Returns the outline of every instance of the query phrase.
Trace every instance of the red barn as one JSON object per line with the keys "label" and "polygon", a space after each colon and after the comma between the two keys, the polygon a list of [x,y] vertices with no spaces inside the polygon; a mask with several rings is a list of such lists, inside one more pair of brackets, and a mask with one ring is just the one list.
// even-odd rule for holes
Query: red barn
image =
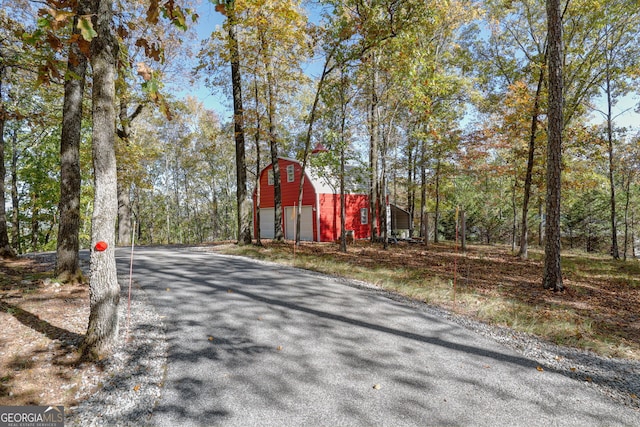
{"label": "red barn", "polygon": [[[325,242],[334,241],[340,237],[340,200],[339,185],[328,178],[320,176],[307,168],[303,190],[300,236],[301,240]],[[295,212],[298,202],[298,194],[302,169],[299,161],[287,158],[279,158],[281,181],[283,231],[286,239],[295,239]],[[257,224],[256,211],[259,204],[260,210],[260,238],[274,238],[274,186],[272,165],[268,165],[260,172],[259,189],[254,190],[253,198],[254,208],[254,224]],[[345,194],[346,217],[345,230],[352,230],[355,239],[364,239],[370,237],[370,212],[368,194]],[[258,227],[254,227],[254,237],[257,237]],[[258,194],[260,199],[258,205]]]}

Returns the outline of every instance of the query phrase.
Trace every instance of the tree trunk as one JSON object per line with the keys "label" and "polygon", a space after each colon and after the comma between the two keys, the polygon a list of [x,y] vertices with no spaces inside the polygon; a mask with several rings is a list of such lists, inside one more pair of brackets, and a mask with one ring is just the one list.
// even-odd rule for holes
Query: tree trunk
{"label": "tree trunk", "polygon": [[39,249],[39,241],[40,225],[39,221],[40,213],[40,209],[38,205],[38,193],[35,192],[31,194],[31,245],[30,252],[37,252]]}
{"label": "tree trunk", "polygon": [[[110,29],[112,18],[112,0],[94,0],[96,14],[94,25],[97,36],[91,41],[91,64],[93,72],[93,88],[92,92],[93,114],[93,150],[92,154],[94,171],[94,208],[92,218],[90,300],[90,314],[87,332],[81,347],[81,352],[85,358],[96,360],[105,357],[111,350],[118,336],[118,319],[119,285],[117,279],[114,246],[117,211],[117,175],[114,145],[115,137],[115,94],[116,62],[118,55],[118,44]],[[96,244],[102,241],[108,245],[105,251],[96,250]]]}
{"label": "tree trunk", "polygon": [[389,236],[388,223],[387,198],[386,157],[387,145],[387,136],[383,136],[381,151],[381,167],[380,194],[379,202],[380,210],[380,219],[381,235],[383,243],[383,249],[388,249]]}
{"label": "tree trunk", "polygon": [[[70,47],[64,89],[63,115],[60,148],[60,160],[61,168],[60,177],[59,226],[58,230],[56,275],[63,282],[82,280],[82,273],[79,267],[79,237],[80,215],[81,176],[80,165],[80,149],[85,79],[88,60],[81,51],[77,43],[72,43]],[[89,13],[89,6],[87,1],[83,0],[78,3],[78,15],[85,15]],[[78,35],[81,31],[77,28],[78,18],[76,15],[73,26],[73,34]]]}
{"label": "tree trunk", "polygon": [[345,179],[345,150],[346,150],[344,138],[345,124],[344,114],[341,120],[341,136],[340,159],[340,217],[341,221],[340,246],[340,251],[345,253],[347,252],[346,219],[346,212]]}
{"label": "tree trunk", "polygon": [[538,226],[538,247],[542,247],[544,243],[544,229],[545,223],[543,220],[543,199],[541,195],[538,199],[538,217],[539,221]]}
{"label": "tree trunk", "polygon": [[420,166],[421,172],[421,182],[420,186],[421,190],[420,216],[421,220],[421,232],[423,235],[424,240],[424,244],[428,246],[429,230],[428,220],[426,208],[426,199],[427,193],[426,188],[427,184],[426,183],[427,179],[426,174],[426,143],[423,138],[421,142]]}
{"label": "tree trunk", "polygon": [[[346,88],[348,83],[348,79],[345,72],[345,68],[344,65],[341,69],[341,87],[340,91],[341,111],[340,134],[340,221],[341,225],[340,242],[340,251],[345,253],[347,252],[346,207],[345,169],[346,159],[345,160],[346,142],[345,134],[346,128],[346,114],[348,101],[345,95]],[[351,237],[355,240],[355,235]]]}
{"label": "tree trunk", "polygon": [[301,217],[303,198],[303,191],[305,179],[305,176],[310,149],[313,127],[316,117],[317,106],[320,99],[320,95],[324,85],[325,79],[329,72],[328,67],[328,63],[332,58],[332,54],[329,54],[325,60],[322,73],[317,87],[309,117],[309,121],[305,141],[302,166],[298,192],[298,200],[295,225],[296,229],[295,236],[296,244],[299,244],[301,227]]}
{"label": "tree trunk", "polygon": [[441,162],[438,154],[437,165],[436,164],[435,178],[435,196],[436,202],[435,207],[434,230],[434,243],[439,243],[439,235],[438,230],[440,219],[440,182]]}
{"label": "tree trunk", "polygon": [[624,237],[623,256],[623,260],[626,261],[627,259],[628,248],[629,240],[628,241],[629,235],[629,217],[630,195],[630,184],[632,179],[632,175],[631,171],[628,175],[625,185],[625,194],[626,198],[624,212]]}
{"label": "tree trunk", "polygon": [[413,144],[409,142],[408,147],[408,166],[407,171],[408,175],[407,192],[407,207],[409,214],[409,238],[414,238],[414,229],[415,207],[415,187],[414,183],[415,169],[415,158],[413,155]]}
{"label": "tree trunk", "polygon": [[[541,92],[544,81],[544,67],[541,67],[534,102],[531,120],[528,149],[527,168],[524,185],[522,212],[521,227],[520,246],[518,256],[521,259],[528,259],[528,210],[531,192],[531,188],[533,176],[533,172],[535,148],[535,141],[537,133],[538,119],[540,112],[540,100]],[[548,52],[545,49],[545,60]]]}
{"label": "tree trunk", "polygon": [[283,241],[284,237],[282,221],[281,173],[279,168],[277,139],[275,125],[275,116],[276,112],[275,97],[275,85],[273,79],[273,73],[271,59],[267,54],[267,41],[264,34],[260,34],[265,71],[267,83],[267,108],[268,130],[271,160],[274,182],[274,241]]}
{"label": "tree trunk", "polygon": [[463,209],[460,213],[460,221],[461,239],[462,251],[466,251],[467,247],[466,242],[466,214],[464,210]]}
{"label": "tree trunk", "polygon": [[562,25],[559,0],[547,0],[547,10],[549,49],[549,92],[547,160],[547,169],[546,180],[547,184],[545,242],[545,257],[543,283],[543,287],[557,292],[563,290],[563,284],[561,268],[561,253],[560,217],[561,201],[561,167],[563,120],[563,68]]}
{"label": "tree trunk", "polygon": [[11,238],[11,244],[15,254],[22,254],[22,241],[20,221],[20,206],[18,184],[18,136],[16,131],[14,131],[12,137],[12,147],[10,173],[11,175],[11,190],[12,212],[12,216],[11,221],[12,225]]}
{"label": "tree trunk", "polygon": [[259,112],[258,98],[259,96],[257,79],[254,79],[255,103],[256,120],[255,137],[256,156],[255,171],[256,180],[255,181],[256,196],[255,213],[255,219],[254,230],[257,246],[262,246],[261,237],[261,217],[260,213],[261,201],[261,188],[260,184],[261,162],[260,136],[261,130],[261,122]]}
{"label": "tree trunk", "polygon": [[512,228],[511,243],[512,253],[514,253],[516,248],[517,242],[517,204],[516,200],[517,182],[517,177],[514,172],[514,183],[512,191],[512,217],[513,219],[512,224]]}
{"label": "tree trunk", "polygon": [[247,211],[247,198],[245,146],[244,127],[244,115],[241,90],[242,86],[240,67],[240,57],[238,44],[235,27],[235,14],[233,1],[228,4],[228,17],[231,64],[233,97],[234,119],[234,126],[236,165],[236,195],[237,207],[238,245],[249,244],[252,242],[250,220],[250,215]]}
{"label": "tree trunk", "polygon": [[615,260],[620,259],[617,238],[617,228],[616,205],[615,193],[614,170],[613,128],[612,107],[609,61],[607,61],[606,78],[607,112],[607,131],[608,153],[608,174],[610,190],[610,207],[611,241],[611,255]]}
{"label": "tree trunk", "polygon": [[0,258],[5,258],[14,257],[15,255],[9,241],[8,234],[7,221],[5,203],[5,178],[6,172],[4,154],[4,148],[5,144],[4,139],[4,130],[7,113],[1,97],[2,83],[4,77],[5,67],[0,67]]}
{"label": "tree trunk", "polygon": [[371,216],[370,221],[370,234],[371,242],[376,242],[378,235],[377,223],[378,217],[377,213],[378,183],[378,121],[377,110],[378,106],[377,87],[377,71],[376,56],[373,52],[371,61],[372,67],[371,90],[371,98],[369,128],[370,136],[370,157],[369,161],[370,173],[370,189],[369,200]]}
{"label": "tree trunk", "polygon": [[635,208],[631,213],[631,239],[632,251],[632,255],[634,259],[637,257],[636,251],[635,232]]}
{"label": "tree trunk", "polygon": [[130,246],[132,233],[131,229],[132,225],[131,210],[131,202],[129,188],[122,180],[118,179],[117,192],[118,207],[117,212],[117,228],[118,234],[117,241],[119,246]]}
{"label": "tree trunk", "polygon": [[270,149],[272,166],[274,181],[274,241],[283,241],[284,235],[282,226],[281,177],[281,173],[279,167],[277,147],[277,143],[274,133],[274,126],[270,119],[269,123],[270,143]]}

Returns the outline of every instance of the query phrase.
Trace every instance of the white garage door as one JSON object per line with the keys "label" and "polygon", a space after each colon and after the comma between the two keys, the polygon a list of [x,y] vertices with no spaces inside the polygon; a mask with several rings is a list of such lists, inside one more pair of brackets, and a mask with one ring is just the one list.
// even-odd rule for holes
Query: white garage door
{"label": "white garage door", "polygon": [[262,238],[273,239],[275,234],[274,219],[274,208],[261,208],[260,211],[260,237]]}
{"label": "white garage door", "polygon": [[[300,240],[311,241],[313,240],[313,211],[311,206],[303,206],[301,214],[300,235]],[[295,226],[296,222],[294,212],[293,214],[294,207],[285,207],[285,238],[288,239],[293,240],[295,235]]]}

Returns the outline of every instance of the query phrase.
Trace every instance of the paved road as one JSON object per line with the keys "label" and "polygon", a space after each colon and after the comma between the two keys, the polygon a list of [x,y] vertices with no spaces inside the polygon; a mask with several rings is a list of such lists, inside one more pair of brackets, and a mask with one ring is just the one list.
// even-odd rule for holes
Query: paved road
{"label": "paved road", "polygon": [[[182,249],[138,248],[135,253],[134,279],[144,287],[166,323],[170,349],[164,393],[151,422],[163,426],[199,425],[252,426],[447,425],[526,426],[576,425],[640,425],[640,414],[615,404],[587,384],[552,372],[536,370],[537,363],[474,333],[419,308],[387,298],[384,293],[349,286],[332,279],[299,270],[244,259]],[[120,250],[118,257],[119,268],[128,271],[128,253]]]}

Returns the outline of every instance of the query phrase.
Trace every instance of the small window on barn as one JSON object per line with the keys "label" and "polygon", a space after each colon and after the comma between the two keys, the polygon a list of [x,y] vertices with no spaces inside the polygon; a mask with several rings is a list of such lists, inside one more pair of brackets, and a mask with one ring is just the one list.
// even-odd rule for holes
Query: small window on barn
{"label": "small window on barn", "polygon": [[360,211],[360,216],[361,224],[365,225],[368,224],[368,209],[366,208],[361,208]]}
{"label": "small window on barn", "polygon": [[273,170],[271,169],[269,170],[268,171],[268,184],[269,186],[273,186],[274,184],[274,179]]}
{"label": "small window on barn", "polygon": [[286,169],[287,173],[287,182],[294,182],[294,165],[290,164],[291,165],[288,165]]}

